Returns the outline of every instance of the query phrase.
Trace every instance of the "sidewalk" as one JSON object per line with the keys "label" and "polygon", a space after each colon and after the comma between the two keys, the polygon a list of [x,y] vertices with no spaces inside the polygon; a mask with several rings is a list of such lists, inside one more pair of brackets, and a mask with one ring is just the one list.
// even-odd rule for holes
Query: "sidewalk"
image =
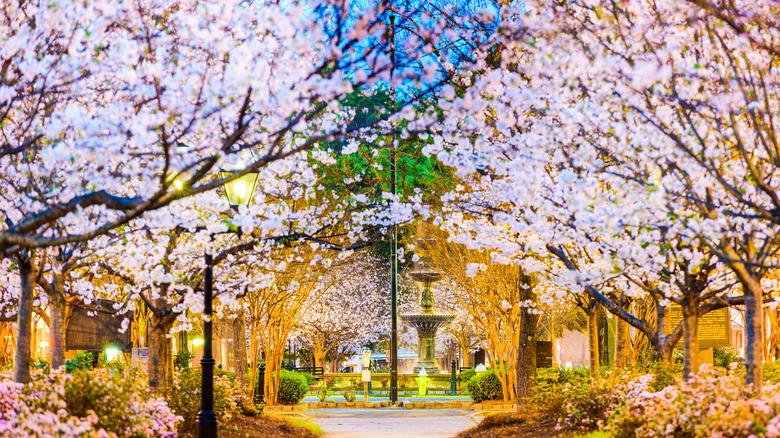
{"label": "sidewalk", "polygon": [[437,438],[451,438],[460,432],[476,425],[483,417],[473,416],[473,411],[462,409],[441,409],[407,410],[396,408],[380,409],[320,409],[307,412],[313,422],[317,424],[326,432],[323,438],[361,438],[365,437],[400,438],[432,437]]}
{"label": "sidewalk", "polygon": [[[470,397],[466,396],[421,396],[417,397],[399,397],[399,401],[421,402],[426,401],[466,401],[468,402],[472,401]],[[374,402],[389,401],[389,398],[385,396],[379,397],[375,397],[369,396],[367,401]],[[346,400],[341,396],[330,396],[324,401],[329,402],[343,402]],[[303,402],[319,402],[319,397],[310,396],[303,399]],[[363,397],[356,397],[355,401],[363,401]]]}

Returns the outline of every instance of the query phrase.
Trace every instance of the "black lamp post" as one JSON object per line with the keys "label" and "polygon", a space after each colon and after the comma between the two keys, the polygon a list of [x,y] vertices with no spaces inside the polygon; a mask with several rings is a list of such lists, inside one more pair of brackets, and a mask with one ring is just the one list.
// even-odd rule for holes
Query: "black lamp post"
{"label": "black lamp post", "polygon": [[[213,260],[212,255],[207,249],[205,253],[204,304],[204,352],[201,360],[202,372],[201,395],[201,409],[197,416],[197,438],[216,438],[218,433],[217,417],[214,411],[214,395],[213,386],[215,361],[212,355],[212,316],[213,282],[212,273]],[[252,200],[259,175],[258,173],[248,173],[223,185],[230,204],[235,209],[242,205],[248,205]],[[224,179],[235,173],[240,172],[244,169],[236,169],[232,171],[221,170],[220,175]]]}

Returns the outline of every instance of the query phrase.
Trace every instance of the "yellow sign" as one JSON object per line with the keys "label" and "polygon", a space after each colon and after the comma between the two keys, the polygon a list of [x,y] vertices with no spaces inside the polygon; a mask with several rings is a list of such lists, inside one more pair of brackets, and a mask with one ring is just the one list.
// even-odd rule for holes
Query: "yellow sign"
{"label": "yellow sign", "polygon": [[[722,308],[710,312],[698,318],[698,337],[700,349],[706,349],[716,347],[726,347],[730,346],[730,317],[728,308]],[[670,321],[671,329],[674,330],[682,321],[682,309],[680,305],[672,304],[670,312]],[[682,348],[683,340],[681,339],[675,346],[675,348]]]}

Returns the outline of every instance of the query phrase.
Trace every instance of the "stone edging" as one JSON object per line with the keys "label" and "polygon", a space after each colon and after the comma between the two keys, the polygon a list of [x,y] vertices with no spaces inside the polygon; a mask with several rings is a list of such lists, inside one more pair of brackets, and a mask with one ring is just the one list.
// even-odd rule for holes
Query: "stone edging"
{"label": "stone edging", "polygon": [[475,411],[513,411],[517,410],[517,404],[489,404],[475,403],[471,405],[471,409]]}

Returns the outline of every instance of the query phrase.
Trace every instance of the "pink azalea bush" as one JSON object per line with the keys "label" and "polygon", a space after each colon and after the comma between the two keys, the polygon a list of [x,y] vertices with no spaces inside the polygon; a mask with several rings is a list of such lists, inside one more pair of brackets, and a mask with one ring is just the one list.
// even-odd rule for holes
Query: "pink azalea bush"
{"label": "pink azalea bush", "polygon": [[621,373],[610,373],[602,379],[586,380],[577,385],[566,385],[561,391],[564,398],[564,416],[559,422],[559,426],[574,430],[589,431],[602,429],[618,408],[624,404],[627,393],[631,390],[634,376]]}
{"label": "pink azalea bush", "polygon": [[734,367],[727,371],[722,368],[713,368],[706,364],[686,382],[681,381],[655,392],[649,390],[645,378],[636,379],[633,389],[627,394],[624,406],[611,418],[610,428],[615,437],[675,437],[684,438],[704,437],[725,438],[780,437],[780,385],[766,386],[760,397],[752,397],[749,387],[745,387],[743,372]]}
{"label": "pink azalea bush", "polygon": [[104,369],[90,372],[81,372],[74,375],[58,373],[49,375],[35,374],[29,384],[18,384],[7,378],[0,380],[0,437],[94,437],[107,438],[176,437],[176,423],[182,420],[170,410],[163,399],[150,397],[141,379],[127,379],[106,373]]}
{"label": "pink azalea bush", "polygon": [[573,430],[606,430],[615,438],[654,438],[661,437],[684,438],[741,438],[780,437],[780,384],[765,386],[760,397],[754,397],[744,383],[744,371],[733,366],[728,370],[705,365],[685,383],[678,377],[673,383],[661,388],[657,388],[655,375],[612,375],[585,385],[568,388],[566,393],[565,414],[558,425]]}

